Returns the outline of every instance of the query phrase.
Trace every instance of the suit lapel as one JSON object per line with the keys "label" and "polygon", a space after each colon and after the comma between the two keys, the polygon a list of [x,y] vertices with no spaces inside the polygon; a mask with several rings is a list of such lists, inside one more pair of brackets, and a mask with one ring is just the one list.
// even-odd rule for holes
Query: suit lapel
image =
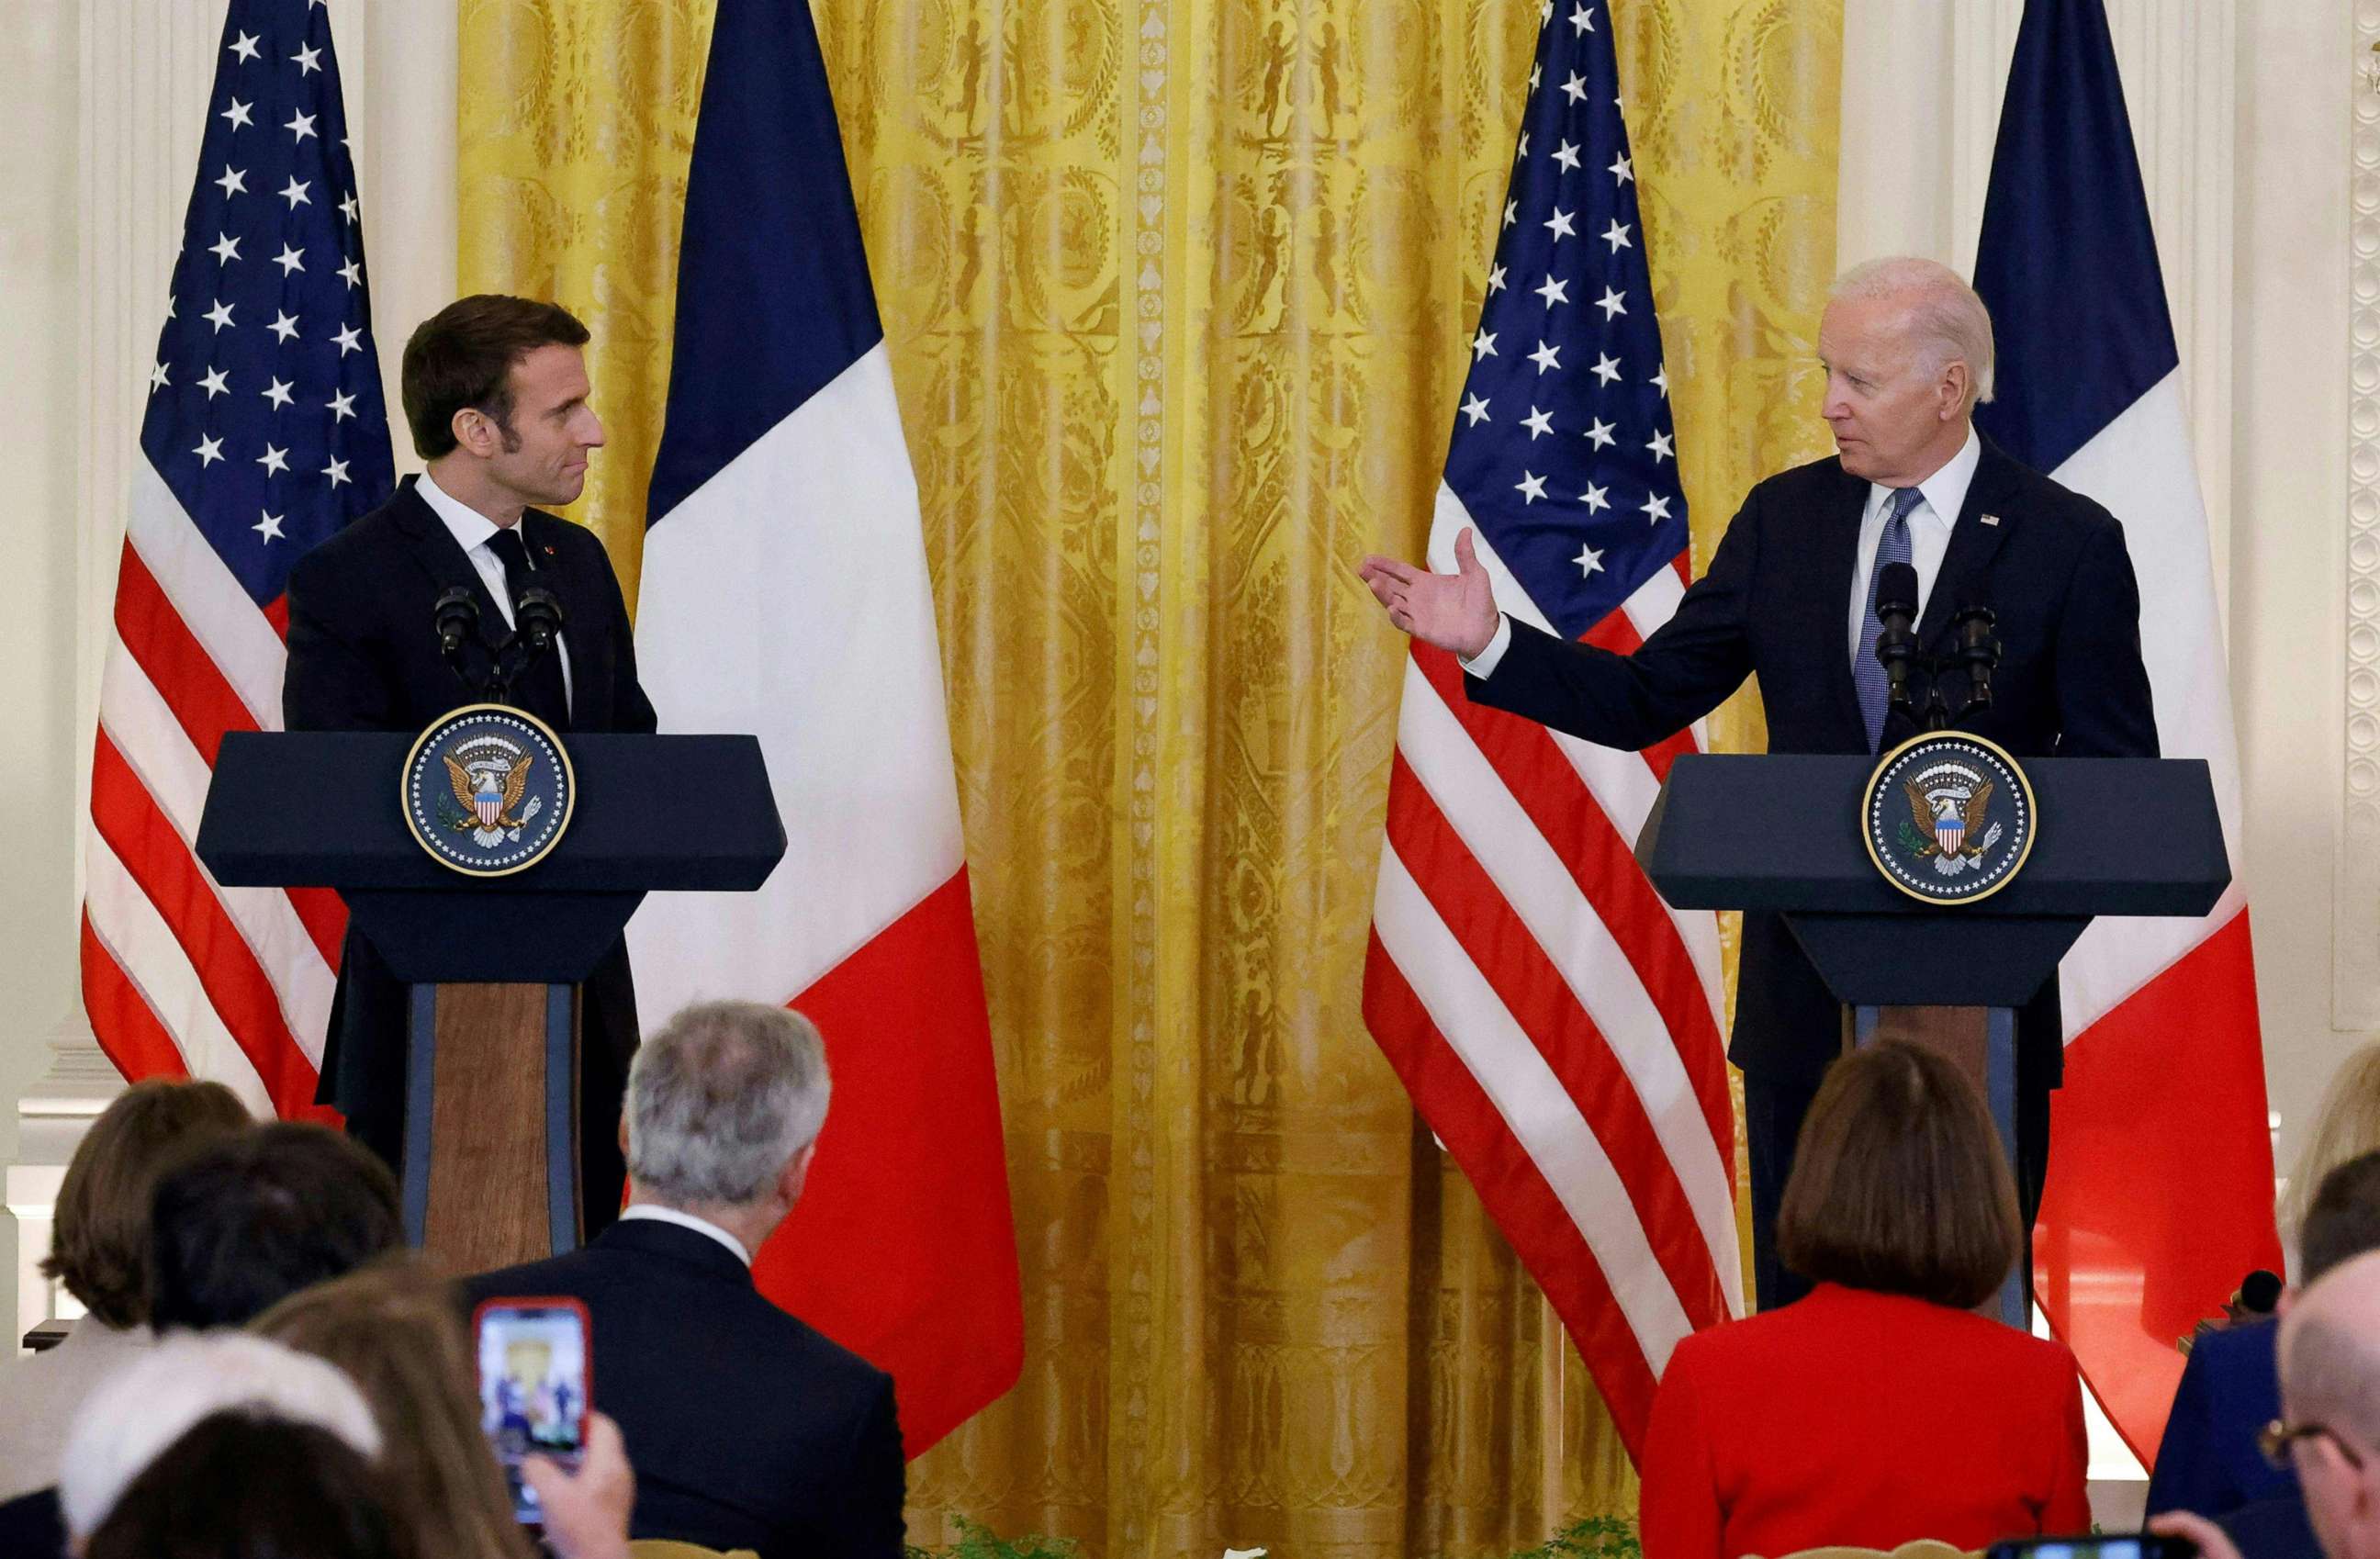
{"label": "suit lapel", "polygon": [[1827,681],[1841,724],[1864,747],[1864,731],[1845,632],[1848,605],[1847,589],[1864,597],[1866,581],[1857,577],[1860,531],[1871,484],[1837,467],[1837,490],[1825,503],[1815,552],[1819,567],[1819,586],[1806,593],[1808,601],[1820,617],[1816,642],[1828,647]]}
{"label": "suit lapel", "polygon": [[[401,484],[394,505],[397,527],[407,539],[411,554],[431,582],[436,594],[457,586],[470,589],[480,612],[480,638],[487,646],[501,642],[506,632],[503,613],[472,562],[446,526],[417,490],[415,478],[407,476]],[[429,634],[431,626],[425,611],[423,632]]]}
{"label": "suit lapel", "polygon": [[1919,645],[1931,647],[1949,626],[1954,610],[1968,605],[1991,603],[1980,599],[1979,590],[2000,547],[2022,519],[2006,510],[2006,502],[2014,491],[2016,471],[2012,461],[1985,439],[1980,459],[1916,632]]}

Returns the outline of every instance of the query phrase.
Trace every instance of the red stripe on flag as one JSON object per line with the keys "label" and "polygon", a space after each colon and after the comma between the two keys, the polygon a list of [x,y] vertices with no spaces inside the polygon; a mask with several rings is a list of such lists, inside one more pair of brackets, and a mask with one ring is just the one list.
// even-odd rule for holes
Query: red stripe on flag
{"label": "red stripe on flag", "polygon": [[136,1080],[152,1077],[188,1078],[188,1066],[167,1028],[95,932],[87,912],[82,917],[80,936],[80,982],[85,1011],[99,1046],[124,1077]]}
{"label": "red stripe on flag", "polygon": [[2053,1095],[2051,1155],[2035,1238],[2035,1294],[2057,1334],[2070,1346],[2111,1421],[2144,1465],[2155,1457],[2184,1360],[2176,1345],[2202,1319],[2214,1316],[2250,1270],[2282,1266],[2273,1214],[2274,1180],[2249,917],[2245,910],[2077,1037],[2066,1047],[2063,1087]]}
{"label": "red stripe on flag", "polygon": [[118,634],[211,769],[225,731],[258,730],[257,721],[211,656],[191,633],[128,539],[122,551],[115,618]]}
{"label": "red stripe on flag", "polygon": [[1556,854],[1624,955],[1653,1002],[1682,1060],[1732,1184],[1733,1123],[1722,1047],[1706,988],[1665,906],[1600,804],[1542,726],[1469,701],[1452,655],[1415,642],[1412,657]]}
{"label": "red stripe on flag", "polygon": [[[195,637],[128,539],[122,550],[115,620],[122,642],[211,769],[225,731],[259,730],[257,721],[208,652]],[[338,971],[346,919],[346,907],[334,891],[325,888],[285,889],[298,917],[332,971]],[[285,618],[285,597],[276,600]]]}
{"label": "red stripe on flag", "polygon": [[1639,1455],[1657,1379],[1642,1348],[1593,1253],[1525,1149],[1520,1144],[1458,1054],[1449,1045],[1375,931],[1369,939],[1362,1008],[1367,1025],[1428,1125],[1455,1160],[1579,1347],[1633,1461]]}
{"label": "red stripe on flag", "polygon": [[906,1455],[914,1458],[1014,1384],[1023,1365],[1023,1319],[1002,1123],[967,875],[964,868],[789,1003],[815,1021],[826,1042],[834,1083],[829,1114],[802,1199],[756,1261],[758,1285],[772,1300],[894,1376]]}
{"label": "red stripe on flag", "polygon": [[103,730],[95,743],[91,811],[98,830],[163,919],[190,962],[212,1007],[258,1073],[278,1113],[288,1118],[305,1118],[311,1109],[317,1076],[285,1024],[277,992],[176,830]]}
{"label": "red stripe on flag", "polygon": [[1480,866],[1400,752],[1393,760],[1387,826],[1390,841],[1416,881],[1427,883],[1429,900],[1469,959],[1535,1045],[1578,1107],[1621,1181],[1654,1253],[1691,1323],[1698,1329],[1728,1318],[1728,1304],[1714,1260],[1677,1174],[1637,1092],[1593,1020],[1488,873]]}
{"label": "red stripe on flag", "polygon": [[[1620,656],[1633,655],[1645,641],[1624,610],[1615,610],[1607,614],[1580,641]],[[1679,755],[1697,752],[1691,727],[1640,751],[1640,755],[1658,780],[1666,782],[1671,764]]]}

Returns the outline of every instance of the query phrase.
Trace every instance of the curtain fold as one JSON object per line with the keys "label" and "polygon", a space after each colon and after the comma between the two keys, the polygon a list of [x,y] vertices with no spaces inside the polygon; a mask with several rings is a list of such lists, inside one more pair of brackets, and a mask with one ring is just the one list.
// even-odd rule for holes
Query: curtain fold
{"label": "curtain fold", "polygon": [[[1536,0],[820,0],[816,4],[924,507],[1003,1102],[1024,1275],[1028,1355],[1019,1386],[911,1468],[912,1541],[941,1541],[951,1516],[1081,1538],[1095,1555],[1495,1553],[1536,1542],[1566,1515],[1633,1511],[1635,1483],[1581,1362],[1365,1033],[1357,1004],[1402,652],[1352,571],[1366,551],[1419,552],[1496,228],[1540,10]],[[1840,0],[1613,0],[1699,562],[1753,477],[1822,451],[1809,352],[1832,256]],[[631,579],[666,380],[678,212],[711,7],[708,0],[459,0],[463,284],[552,296],[589,319],[596,405],[613,433],[580,506]],[[1763,728],[1748,699],[1714,719],[1717,745],[1757,745]]]}

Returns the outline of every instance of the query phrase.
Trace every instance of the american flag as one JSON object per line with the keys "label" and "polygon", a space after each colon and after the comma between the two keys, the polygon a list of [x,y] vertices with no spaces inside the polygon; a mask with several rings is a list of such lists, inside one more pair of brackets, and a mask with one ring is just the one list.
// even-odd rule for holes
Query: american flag
{"label": "american flag", "polygon": [[[1633,1455],[1639,1443],[1658,1374],[1680,1338],[1742,1308],[1733,1213],[1732,1122],[1719,1029],[1720,962],[1713,917],[1670,910],[1634,863],[1632,847],[1672,758],[1697,746],[1692,731],[1640,755],[1598,748],[1467,701],[1454,657],[1415,642],[1407,669],[1365,988],[1366,1019],[1425,1118],[1460,1164],[1577,1343]],[[1541,30],[1512,175],[1431,529],[1430,567],[1452,573],[1455,535],[1472,526],[1500,610],[1515,620],[1626,654],[1670,616],[1686,583],[1690,538],[1608,8],[1600,0],[1539,0]]]}
{"label": "american flag", "polygon": [[327,13],[317,0],[232,0],[154,364],[134,475],[95,743],[81,949],[83,999],[99,1044],[127,1077],[197,1075],[228,1083],[256,1110],[314,1114],[311,1103],[345,920],[343,905],[325,889],[223,888],[191,851],[216,750],[225,731],[279,728],[287,575],[305,550],[387,498],[395,477],[370,321],[357,188]]}

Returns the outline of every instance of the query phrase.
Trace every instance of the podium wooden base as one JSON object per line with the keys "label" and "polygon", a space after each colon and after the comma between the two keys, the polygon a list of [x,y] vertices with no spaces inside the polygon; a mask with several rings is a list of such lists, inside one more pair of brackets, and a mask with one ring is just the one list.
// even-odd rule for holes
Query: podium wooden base
{"label": "podium wooden base", "polygon": [[[1988,1106],[2013,1180],[2016,1176],[2015,1012],[2004,1007],[1863,1007],[1844,1009],[1847,1037],[1852,1045],[1863,1046],[1883,1038],[1901,1039],[1937,1052],[1971,1078]],[[2021,1258],[2004,1283],[1997,1301],[1985,1309],[2013,1326],[2030,1328],[2030,1305],[2025,1285],[2027,1263]]]}
{"label": "podium wooden base", "polygon": [[580,1241],[577,1148],[577,991],[568,985],[446,984],[411,986],[403,1197],[407,1239],[456,1275],[480,1272],[575,1249]]}

